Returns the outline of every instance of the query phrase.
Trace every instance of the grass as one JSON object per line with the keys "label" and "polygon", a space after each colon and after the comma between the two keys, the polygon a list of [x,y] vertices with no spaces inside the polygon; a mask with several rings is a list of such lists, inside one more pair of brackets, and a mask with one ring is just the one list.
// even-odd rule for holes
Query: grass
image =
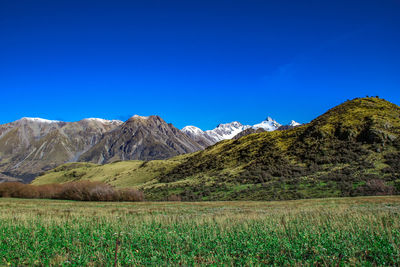
{"label": "grass", "polygon": [[220,202],[180,203],[163,202],[153,203],[118,203],[9,199],[0,199],[0,264],[17,266],[26,265],[67,265],[79,266],[104,265],[109,266],[114,264],[115,247],[117,238],[121,242],[117,257],[119,265],[297,265],[396,265],[400,260],[400,197],[359,197],[269,202]]}
{"label": "grass", "polygon": [[48,172],[34,180],[31,184],[38,185],[57,183],[64,183],[73,181],[86,180],[104,182],[117,187],[132,187],[144,184],[150,181],[159,175],[162,171],[167,171],[180,163],[182,156],[175,157],[177,158],[166,160],[156,160],[147,162],[135,160],[131,161],[122,161],[104,165],[100,165],[89,163],[68,163],[60,166]]}

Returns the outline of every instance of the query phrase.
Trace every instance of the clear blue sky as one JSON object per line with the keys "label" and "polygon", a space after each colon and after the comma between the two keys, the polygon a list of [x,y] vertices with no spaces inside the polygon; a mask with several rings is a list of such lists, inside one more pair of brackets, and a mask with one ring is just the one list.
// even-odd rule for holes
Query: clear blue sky
{"label": "clear blue sky", "polygon": [[254,124],[270,116],[282,123],[287,123],[292,119],[302,122],[308,122],[331,107],[351,98],[368,95],[378,95],[400,105],[400,0],[357,1],[347,0],[302,1],[232,0],[135,1],[37,0],[0,0],[0,87],[1,93],[0,124],[26,116],[73,121],[88,117],[99,117],[109,119],[126,119],[135,114],[146,115],[156,114],[180,128],[186,125],[195,125],[205,129],[215,128],[216,124],[237,120],[247,124]]}

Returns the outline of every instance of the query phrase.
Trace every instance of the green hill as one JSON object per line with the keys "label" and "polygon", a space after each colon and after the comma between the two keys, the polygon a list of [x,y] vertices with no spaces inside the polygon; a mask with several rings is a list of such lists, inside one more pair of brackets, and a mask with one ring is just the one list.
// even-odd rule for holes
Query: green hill
{"label": "green hill", "polygon": [[[144,191],[148,199],[164,199],[171,195],[177,195],[186,200],[262,200],[365,195],[393,194],[400,193],[400,107],[380,98],[361,98],[346,102],[334,108],[307,124],[290,130],[258,133],[245,136],[237,140],[222,141],[202,151],[164,161],[136,162],[123,162],[100,166],[92,165],[85,165],[60,171],[54,170],[36,179],[35,184],[41,183],[62,182],[79,179],[102,179],[116,186],[134,186]],[[84,173],[71,178],[73,172]]]}
{"label": "green hill", "polygon": [[54,169],[35,179],[31,184],[38,185],[57,183],[61,183],[84,180],[97,181],[108,183],[116,187],[133,187],[144,184],[154,179],[163,173],[168,171],[179,164],[181,161],[182,156],[179,156],[172,159],[166,160],[142,161],[137,160],[129,161],[120,161],[103,165],[101,165],[90,163],[70,163],[62,165]]}

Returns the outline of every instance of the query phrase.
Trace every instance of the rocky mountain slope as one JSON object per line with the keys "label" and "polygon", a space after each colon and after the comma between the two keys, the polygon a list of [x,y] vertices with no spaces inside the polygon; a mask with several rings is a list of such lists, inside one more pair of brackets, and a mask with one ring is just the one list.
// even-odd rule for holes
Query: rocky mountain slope
{"label": "rocky mountain slope", "polygon": [[80,154],[86,151],[96,143],[104,133],[113,129],[123,122],[117,121],[109,121],[98,119],[87,119],[77,122],[66,123],[68,122],[51,121],[37,118],[22,118],[20,120],[0,126],[0,180],[13,180],[28,181],[33,179],[38,173],[55,167],[66,162],[72,161],[76,161]]}
{"label": "rocky mountain slope", "polygon": [[143,117],[139,116],[134,116],[124,123],[112,131],[106,133],[98,143],[80,157],[78,161],[85,162],[90,162],[102,164],[120,160],[145,160],[166,159],[178,155],[197,151],[202,149],[203,147],[191,139],[171,124],[168,124],[158,116]]}
{"label": "rocky mountain slope", "polygon": [[[307,124],[287,130],[257,133],[245,136],[236,140],[225,140],[202,151],[171,159],[168,168],[160,169],[153,176],[154,163],[152,168],[143,169],[147,164],[128,174],[132,176],[141,171],[147,174],[148,179],[134,186],[144,191],[148,199],[164,199],[170,195],[178,195],[185,200],[230,200],[235,199],[256,200],[289,199],[319,197],[400,194],[400,107],[380,98],[362,98],[346,102],[334,108]],[[66,171],[51,172],[36,179],[35,183],[58,181],[63,177],[70,177],[73,172],[81,172],[81,179],[86,179],[87,168],[71,168]],[[119,186],[118,180],[123,177],[113,174],[117,179],[113,180],[114,185]],[[113,165],[104,165],[103,168],[111,168]],[[128,185],[129,176],[123,180]]]}
{"label": "rocky mountain slope", "polygon": [[213,137],[206,132],[202,131],[200,128],[193,126],[185,126],[181,131],[191,138],[194,141],[200,145],[204,148],[205,148],[214,144],[217,142],[218,142],[216,138]]}

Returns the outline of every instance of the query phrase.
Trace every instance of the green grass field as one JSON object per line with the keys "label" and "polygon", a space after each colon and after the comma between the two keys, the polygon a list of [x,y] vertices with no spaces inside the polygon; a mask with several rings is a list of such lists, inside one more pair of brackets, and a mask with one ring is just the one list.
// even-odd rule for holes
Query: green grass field
{"label": "green grass field", "polygon": [[27,265],[67,265],[82,266],[101,265],[110,266],[114,264],[116,240],[120,240],[117,258],[118,265],[268,265],[367,265],[397,265],[400,261],[400,197],[360,197],[354,198],[320,199],[274,202],[229,202],[173,203],[169,202],[149,203],[116,203],[13,199],[0,199],[0,264],[16,266]]}

